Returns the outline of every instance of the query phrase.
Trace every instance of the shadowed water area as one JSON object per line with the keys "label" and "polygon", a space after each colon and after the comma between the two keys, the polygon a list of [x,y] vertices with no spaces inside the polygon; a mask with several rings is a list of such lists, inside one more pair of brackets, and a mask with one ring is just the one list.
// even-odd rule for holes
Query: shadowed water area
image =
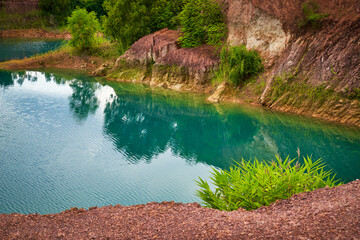
{"label": "shadowed water area", "polygon": [[229,104],[215,105],[205,103],[204,96],[151,88],[143,85],[111,82],[68,72],[55,73],[31,71],[21,72],[0,71],[0,213],[56,213],[72,207],[87,208],[92,206],[141,204],[153,201],[201,202],[195,195],[196,185],[195,181],[199,176],[208,180],[211,167],[227,169],[235,160],[255,158],[270,160],[277,154],[283,157],[290,156],[296,159],[298,148],[302,156],[312,155],[314,159],[323,158],[329,168],[333,169],[343,181],[350,181],[360,177],[360,129],[322,122],[307,118]]}
{"label": "shadowed water area", "polygon": [[51,40],[53,41],[45,40],[33,40],[29,41],[28,39],[0,39],[0,62],[6,61],[14,59],[22,59],[26,57],[30,57],[39,54],[54,50],[60,47],[63,41],[57,40]]}

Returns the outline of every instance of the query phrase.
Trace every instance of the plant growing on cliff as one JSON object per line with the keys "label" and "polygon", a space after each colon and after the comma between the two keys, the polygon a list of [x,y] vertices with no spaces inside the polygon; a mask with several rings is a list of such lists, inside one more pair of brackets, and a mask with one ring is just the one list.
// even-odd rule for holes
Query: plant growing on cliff
{"label": "plant growing on cliff", "polygon": [[79,51],[86,51],[90,50],[94,47],[95,43],[95,34],[100,30],[100,25],[96,17],[96,14],[93,12],[87,13],[86,9],[82,9],[78,8],[79,9],[74,10],[72,14],[68,19],[68,28],[73,38],[70,41],[70,45],[74,47]]}
{"label": "plant growing on cliff", "polygon": [[300,165],[298,162],[294,164],[295,159],[291,161],[288,156],[284,161],[277,157],[276,160],[271,162],[261,162],[256,159],[253,161],[245,161],[243,160],[232,167],[228,170],[219,170],[213,169],[211,178],[216,188],[212,191],[208,183],[200,178],[197,184],[202,189],[197,191],[197,195],[202,199],[207,207],[229,211],[236,210],[240,208],[244,208],[248,210],[256,209],[262,206],[267,206],[279,199],[286,199],[297,193],[316,190],[320,188],[336,186],[342,184],[338,180],[334,180],[335,176],[329,171],[324,170],[325,164],[320,160],[313,162],[311,157],[304,158],[304,164]]}
{"label": "plant growing on cliff", "polygon": [[222,46],[222,40],[226,37],[227,29],[224,21],[224,17],[218,4],[215,0],[190,0],[185,6],[183,10],[179,15],[179,20],[180,20],[182,36],[178,39],[182,47],[190,48],[199,46],[206,43],[211,45],[218,46]]}
{"label": "plant growing on cliff", "polygon": [[327,13],[321,13],[319,7],[319,6],[315,0],[307,0],[309,1],[305,1],[302,5],[303,12],[305,17],[304,19],[300,21],[299,26],[302,27],[309,25],[314,28],[318,28],[321,26],[322,20],[323,20],[329,16],[329,14]]}
{"label": "plant growing on cliff", "polygon": [[242,46],[235,46],[231,47],[227,46],[223,47],[220,53],[220,62],[219,69],[216,74],[216,79],[221,81],[225,80],[232,84],[236,86],[238,85],[248,78],[257,74],[263,71],[264,67],[259,53],[254,50],[247,50],[243,44]]}

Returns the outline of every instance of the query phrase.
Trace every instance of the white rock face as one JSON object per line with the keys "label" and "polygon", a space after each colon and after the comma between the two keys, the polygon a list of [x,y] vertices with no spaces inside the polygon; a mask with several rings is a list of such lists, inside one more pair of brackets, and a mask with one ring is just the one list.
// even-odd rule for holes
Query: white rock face
{"label": "white rock face", "polygon": [[282,27],[280,20],[253,6],[250,0],[234,0],[229,2],[228,22],[229,20],[229,31],[228,42],[231,46],[244,44],[247,48],[256,50],[260,52],[262,56],[266,58],[270,63],[283,52],[290,38],[290,34],[285,32]]}

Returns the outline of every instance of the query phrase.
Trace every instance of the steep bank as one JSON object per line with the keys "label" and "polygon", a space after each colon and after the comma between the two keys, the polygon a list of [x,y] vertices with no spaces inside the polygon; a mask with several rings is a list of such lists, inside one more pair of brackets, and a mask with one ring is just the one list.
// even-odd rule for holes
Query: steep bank
{"label": "steep bank", "polygon": [[185,204],[169,202],[124,207],[119,205],[99,208],[81,209],[74,208],[57,214],[42,215],[32,214],[28,215],[16,214],[0,214],[0,239],[7,239],[51,239],[55,238],[64,239],[266,239],[356,239],[360,234],[360,180],[334,188],[325,188],[310,192],[298,194],[287,200],[281,200],[268,207],[263,207],[253,211],[240,210],[231,212],[225,212],[201,207],[197,203]]}

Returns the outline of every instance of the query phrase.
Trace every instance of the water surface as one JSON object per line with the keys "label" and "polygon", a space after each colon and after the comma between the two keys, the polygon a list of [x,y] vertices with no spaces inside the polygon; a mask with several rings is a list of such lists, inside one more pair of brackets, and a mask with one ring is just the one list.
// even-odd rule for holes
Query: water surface
{"label": "water surface", "polygon": [[321,158],[346,182],[360,177],[360,129],[313,120],[308,118],[234,105],[218,105],[206,104],[203,96],[151,88],[138,84],[114,83],[69,72],[53,73],[32,71],[20,72],[8,72],[0,71],[0,213],[56,213],[72,207],[88,207],[120,204],[125,205],[140,204],[153,201],[164,201],[189,202],[200,201],[195,195],[196,185],[194,181],[199,176],[207,180],[212,167],[227,169],[234,160],[255,158],[270,160],[275,155],[297,157],[298,148],[302,156],[312,155],[314,159]]}
{"label": "water surface", "polygon": [[6,61],[14,59],[22,59],[26,57],[30,57],[34,55],[43,53],[54,50],[60,47],[63,41],[59,40],[55,40],[27,39],[0,39],[0,62]]}

